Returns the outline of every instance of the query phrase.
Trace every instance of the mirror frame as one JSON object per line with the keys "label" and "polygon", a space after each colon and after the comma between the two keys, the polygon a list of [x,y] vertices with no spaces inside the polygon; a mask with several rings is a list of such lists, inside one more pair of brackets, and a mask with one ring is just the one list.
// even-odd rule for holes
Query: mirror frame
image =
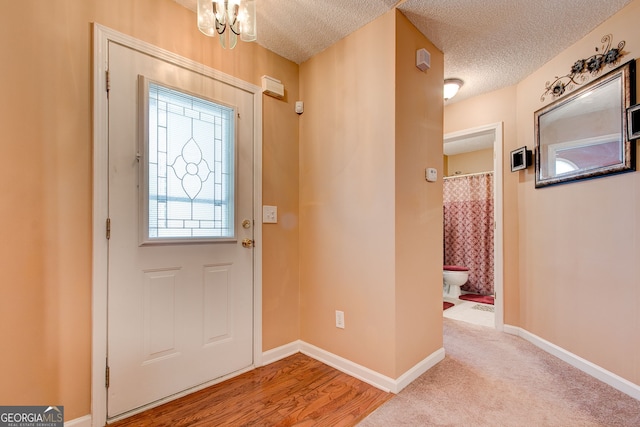
{"label": "mirror frame", "polygon": [[[534,113],[535,127],[535,187],[538,188],[575,181],[601,177],[609,175],[635,171],[636,167],[635,150],[636,146],[635,141],[630,141],[627,129],[627,109],[635,103],[635,60],[631,60],[573,92],[569,96],[557,100]],[[543,177],[541,165],[546,165],[550,160],[550,156],[554,145],[566,143],[561,141],[552,144],[548,141],[555,139],[542,129],[540,123],[541,119],[549,119],[560,112],[563,107],[571,106],[579,107],[582,100],[588,95],[591,103],[598,97],[600,88],[615,80],[621,80],[619,99],[620,125],[615,133],[607,135],[601,135],[594,124],[593,129],[584,129],[587,136],[581,140],[587,145],[580,146],[582,150],[598,146],[604,138],[608,142],[619,141],[619,148],[621,155],[621,160],[615,164],[605,163],[591,167],[548,177]]]}

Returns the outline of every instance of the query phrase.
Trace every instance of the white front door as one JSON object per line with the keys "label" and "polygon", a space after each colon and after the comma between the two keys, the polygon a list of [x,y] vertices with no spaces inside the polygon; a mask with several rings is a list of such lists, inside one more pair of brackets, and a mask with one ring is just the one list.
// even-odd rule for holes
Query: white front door
{"label": "white front door", "polygon": [[253,251],[250,244],[253,238],[253,95],[241,89],[110,41],[108,48],[109,85],[109,167],[108,206],[110,227],[108,249],[108,356],[109,377],[107,416],[113,418],[251,366],[253,362]]}

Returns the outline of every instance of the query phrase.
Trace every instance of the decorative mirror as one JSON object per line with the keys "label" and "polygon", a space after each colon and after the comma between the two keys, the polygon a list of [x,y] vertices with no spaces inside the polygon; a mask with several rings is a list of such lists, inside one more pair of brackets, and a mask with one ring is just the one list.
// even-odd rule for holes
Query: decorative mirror
{"label": "decorative mirror", "polygon": [[635,103],[635,61],[632,60],[578,89],[564,98],[559,99],[534,113],[535,123],[535,184],[536,188],[573,181],[599,177],[611,174],[627,172],[635,170],[635,144],[629,140],[627,129],[627,109]]}

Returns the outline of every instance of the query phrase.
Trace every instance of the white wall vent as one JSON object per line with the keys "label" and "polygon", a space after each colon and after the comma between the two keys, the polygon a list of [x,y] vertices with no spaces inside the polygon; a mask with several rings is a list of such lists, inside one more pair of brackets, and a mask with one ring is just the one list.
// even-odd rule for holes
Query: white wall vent
{"label": "white wall vent", "polygon": [[284,98],[284,86],[281,81],[271,77],[264,75],[266,76],[262,76],[262,92],[267,95],[280,99]]}

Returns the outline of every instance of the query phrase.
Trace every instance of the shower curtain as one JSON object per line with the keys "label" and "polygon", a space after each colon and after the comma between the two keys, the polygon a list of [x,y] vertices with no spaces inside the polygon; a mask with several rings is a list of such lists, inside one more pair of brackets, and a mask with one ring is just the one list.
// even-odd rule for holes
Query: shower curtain
{"label": "shower curtain", "polygon": [[444,264],[469,267],[469,281],[461,289],[473,293],[491,296],[494,292],[494,225],[493,172],[445,178],[443,186],[444,212]]}

